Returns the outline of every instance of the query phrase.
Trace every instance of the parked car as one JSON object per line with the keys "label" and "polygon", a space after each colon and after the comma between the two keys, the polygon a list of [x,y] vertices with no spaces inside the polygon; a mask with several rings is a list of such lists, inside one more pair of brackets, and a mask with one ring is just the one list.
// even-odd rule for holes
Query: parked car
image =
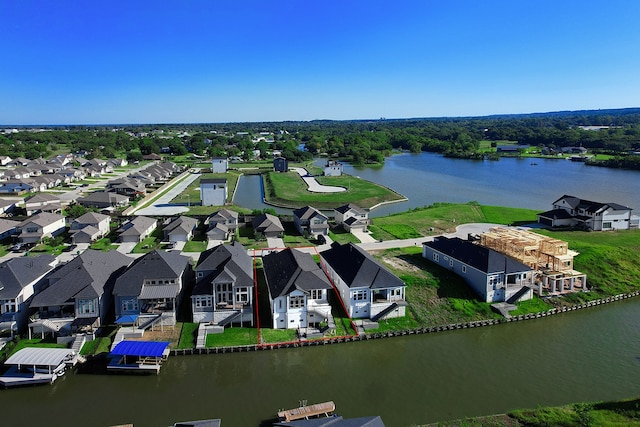
{"label": "parked car", "polygon": [[76,249],[78,245],[72,244],[63,249],[63,252],[70,252]]}
{"label": "parked car", "polygon": [[13,252],[22,252],[26,250],[26,249],[23,244],[21,244],[19,243],[14,245],[9,249]]}

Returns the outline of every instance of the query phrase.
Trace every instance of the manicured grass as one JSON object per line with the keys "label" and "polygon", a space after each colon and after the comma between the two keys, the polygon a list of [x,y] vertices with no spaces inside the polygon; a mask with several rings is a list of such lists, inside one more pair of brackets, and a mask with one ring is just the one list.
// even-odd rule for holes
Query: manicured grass
{"label": "manicured grass", "polygon": [[375,333],[391,331],[400,330],[405,330],[418,328],[420,326],[416,320],[411,316],[405,316],[403,317],[387,319],[379,321],[379,327],[375,329],[370,329],[365,332],[369,333]]}
{"label": "manicured grass", "polygon": [[258,330],[255,328],[234,327],[232,328],[226,328],[223,334],[208,334],[206,337],[206,347],[223,347],[234,346],[253,345],[257,344],[258,336]]}
{"label": "manicured grass", "polygon": [[534,295],[534,298],[530,300],[524,301],[517,303],[517,309],[508,313],[512,316],[522,315],[524,314],[535,313],[547,311],[554,307],[546,301]]}
{"label": "manicured grass", "polygon": [[105,237],[90,245],[90,249],[98,250],[107,252],[111,250],[116,250],[118,247],[118,245],[113,245],[111,239],[107,237]]}
{"label": "manicured grass", "polygon": [[159,226],[146,238],[135,246],[131,253],[147,253],[152,251],[158,247],[163,238],[163,232]]}
{"label": "manicured grass", "polygon": [[260,332],[261,333],[262,341],[265,343],[271,343],[286,342],[299,341],[295,329],[270,329],[262,328]]}
{"label": "manicured grass", "polygon": [[195,342],[197,337],[197,333],[199,325],[198,323],[186,322],[182,324],[180,336],[179,341],[177,347],[178,349],[193,348],[195,347]]}
{"label": "manicured grass", "polygon": [[112,341],[111,337],[97,337],[94,340],[86,342],[83,346],[80,352],[81,355],[97,355],[103,353],[109,353]]}
{"label": "manicured grass", "polygon": [[331,240],[337,242],[341,244],[354,243],[360,243],[360,240],[352,234],[346,231],[340,227],[336,227],[334,230],[329,232],[329,236]]}
{"label": "manicured grass", "polygon": [[12,354],[24,348],[32,347],[47,348],[67,348],[67,344],[58,344],[54,341],[38,339],[23,339],[18,342],[13,349]]}
{"label": "manicured grass", "polygon": [[280,173],[271,172],[262,175],[265,186],[265,196],[268,201],[278,205],[293,207],[299,207],[310,205],[319,209],[331,209],[347,203],[354,203],[364,208],[369,208],[381,202],[397,200],[402,200],[403,196],[377,184],[348,175],[337,177],[317,177],[318,182],[324,185],[342,187],[348,190],[344,192],[334,193],[313,193],[308,191],[307,186],[299,175],[294,172]]}
{"label": "manicured grass", "polygon": [[183,247],[183,252],[202,252],[206,250],[207,246],[207,242],[205,241],[195,241],[191,240],[191,241],[186,242],[184,248]]}
{"label": "manicured grass", "polygon": [[474,202],[466,204],[455,204],[439,203],[423,208],[413,209],[407,212],[382,217],[374,218],[370,229],[374,238],[378,240],[403,239],[413,237],[436,235],[453,232],[458,225],[466,223],[484,223],[511,224],[515,222],[536,222],[535,210],[505,207],[483,206]]}

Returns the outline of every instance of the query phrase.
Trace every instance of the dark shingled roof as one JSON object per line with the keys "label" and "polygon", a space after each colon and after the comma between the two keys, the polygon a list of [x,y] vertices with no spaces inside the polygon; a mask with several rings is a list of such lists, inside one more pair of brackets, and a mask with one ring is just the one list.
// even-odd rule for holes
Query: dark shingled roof
{"label": "dark shingled roof", "polygon": [[314,208],[310,206],[306,206],[301,208],[293,210],[293,215],[303,220],[308,220],[316,216],[321,216],[326,219],[327,217],[315,208]]}
{"label": "dark shingled roof", "polygon": [[569,219],[573,217],[569,212],[564,209],[556,209],[548,211],[541,213],[537,215],[545,218],[560,219]]}
{"label": "dark shingled roof", "polygon": [[116,251],[105,252],[93,250],[86,250],[82,254],[47,276],[49,286],[34,297],[30,307],[40,307],[61,305],[77,298],[96,298],[102,296],[106,287],[110,286],[116,277],[123,272],[133,259]]}
{"label": "dark shingled roof", "polygon": [[285,231],[278,217],[267,213],[264,213],[257,216],[253,219],[252,223],[254,230],[259,231],[267,232],[278,231]]}
{"label": "dark shingled roof", "polygon": [[287,248],[279,252],[274,252],[263,257],[263,267],[269,290],[272,298],[287,295],[296,289],[306,292],[315,289],[331,289],[332,287],[328,279],[324,273],[316,263],[311,255],[291,248]]}
{"label": "dark shingled roof", "polygon": [[113,292],[114,295],[132,296],[136,296],[140,294],[145,279],[158,279],[179,278],[183,273],[189,264],[189,257],[183,256],[178,252],[174,251],[170,252],[154,250],[137,259],[116,281]]}
{"label": "dark shingled roof", "polygon": [[224,244],[208,250],[201,254],[195,269],[196,272],[203,272],[207,275],[201,278],[197,278],[197,282],[192,295],[210,295],[212,291],[211,283],[216,279],[226,276],[232,279],[235,287],[253,287],[254,283],[253,272],[253,261],[241,244],[237,243],[233,245]]}
{"label": "dark shingled roof", "polygon": [[432,248],[461,262],[488,274],[505,272],[506,268],[506,274],[510,274],[518,272],[531,271],[531,268],[519,262],[512,258],[488,248],[457,238],[438,237],[431,242],[425,242],[424,245]]}
{"label": "dark shingled roof", "polygon": [[56,257],[47,254],[34,257],[19,257],[8,260],[0,264],[0,300],[8,300],[15,299],[25,286],[52,270],[57,262]]}
{"label": "dark shingled roof", "polygon": [[378,261],[365,251],[354,244],[350,243],[341,246],[335,243],[331,247],[331,248],[321,252],[320,255],[335,271],[350,288],[369,288],[374,289],[404,287],[405,283],[382,265]]}
{"label": "dark shingled roof", "polygon": [[344,205],[337,208],[334,210],[336,211],[343,214],[349,211],[349,210],[353,210],[358,213],[361,214],[365,214],[366,212],[365,210],[356,205],[352,203],[351,203]]}
{"label": "dark shingled roof", "polygon": [[615,210],[630,210],[631,208],[615,203],[608,202],[604,203],[587,200],[578,198],[574,196],[568,195],[564,195],[552,203],[555,205],[563,199],[571,208],[576,210],[580,209],[584,209],[588,212],[593,213],[599,210],[604,207],[608,206]]}

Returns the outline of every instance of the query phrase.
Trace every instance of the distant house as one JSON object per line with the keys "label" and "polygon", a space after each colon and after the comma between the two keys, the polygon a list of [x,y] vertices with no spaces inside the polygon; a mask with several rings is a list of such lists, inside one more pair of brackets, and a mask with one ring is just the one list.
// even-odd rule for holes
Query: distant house
{"label": "distant house", "polygon": [[228,194],[227,183],[227,179],[216,178],[200,179],[200,186],[201,202],[202,206],[224,206],[226,202]]}
{"label": "distant house", "polygon": [[147,155],[143,155],[143,160],[158,161],[162,160],[162,158],[160,155],[153,153]]}
{"label": "distant house", "polygon": [[34,186],[30,184],[22,182],[12,182],[6,181],[8,182],[0,182],[0,194],[11,195],[20,195],[32,191],[38,191],[34,190]]}
{"label": "distant house", "polygon": [[23,330],[27,325],[29,312],[28,307],[28,302],[36,290],[36,286],[41,282],[42,278],[58,264],[57,258],[51,255],[45,254],[34,257],[19,257],[6,260],[0,264],[0,305],[0,332],[9,331],[12,335],[16,332]]}
{"label": "distant house", "polygon": [[120,243],[132,242],[139,243],[151,234],[157,227],[157,219],[142,216],[138,216],[125,223],[117,232],[119,235],[118,239]]}
{"label": "distant house", "polygon": [[359,229],[366,231],[370,222],[367,211],[354,204],[350,203],[339,207],[334,210],[334,216],[336,224],[342,226],[345,230],[349,232],[353,229]]}
{"label": "distant house", "polygon": [[57,213],[61,213],[61,201],[60,197],[52,194],[46,193],[40,193],[27,198],[26,198],[24,203],[27,216],[30,216],[35,213],[40,211],[44,212]]}
{"label": "distant house", "polygon": [[196,284],[192,292],[191,303],[194,322],[212,322],[221,326],[233,323],[241,324],[246,322],[253,325],[253,314],[254,276],[253,261],[242,245],[237,243],[233,245],[223,244],[202,253],[195,268]]}
{"label": "distant house", "polygon": [[280,157],[276,157],[273,159],[273,163],[274,171],[277,172],[287,172],[288,170],[288,161],[286,158],[279,156]]}
{"label": "distant house", "polygon": [[530,148],[530,146],[528,145],[498,145],[495,150],[499,153],[517,153],[523,150]]}
{"label": "distant house", "polygon": [[211,161],[212,165],[211,169],[212,173],[226,173],[228,169],[228,158],[226,157],[213,157]]}
{"label": "distant house", "polygon": [[213,213],[205,220],[205,224],[208,226],[206,234],[209,241],[216,240],[220,240],[224,241],[229,239],[235,232],[238,226],[238,212],[222,209]]}
{"label": "distant house", "polygon": [[273,215],[266,213],[264,213],[257,216],[252,220],[252,224],[256,238],[281,238],[284,234],[284,228],[279,218]]}
{"label": "distant house", "polygon": [[423,257],[428,260],[462,277],[484,302],[513,302],[531,299],[533,295],[533,270],[528,266],[508,256],[488,248],[457,238],[436,237],[433,241],[423,243]]}
{"label": "distant house", "polygon": [[167,219],[163,225],[164,240],[168,241],[173,245],[179,242],[188,242],[193,236],[193,234],[198,224],[198,220],[194,218],[183,216]]}
{"label": "distant house", "polygon": [[[89,249],[46,277],[46,287],[34,297],[29,308],[37,310],[37,318],[49,322],[42,322],[37,326],[48,328],[53,332],[64,330],[68,333],[87,328],[91,329],[106,323],[108,314],[112,312],[113,301],[111,293],[116,278],[132,263],[133,259],[116,251],[103,252]],[[51,330],[51,323],[56,325],[55,330]]]}
{"label": "distant house", "polygon": [[310,206],[305,206],[305,207],[293,210],[293,215],[294,225],[299,232],[304,236],[308,235],[314,238],[320,235],[327,236],[329,228],[328,221],[328,217],[320,212],[320,211]]}
{"label": "distant house", "polygon": [[107,235],[110,231],[111,216],[93,212],[88,212],[83,215],[73,220],[70,226],[69,232],[71,236],[71,240],[73,244],[84,243],[91,243]]}
{"label": "distant house", "polygon": [[110,208],[123,207],[129,205],[129,197],[111,192],[99,191],[88,194],[87,196],[78,198],[77,201],[80,205],[87,207],[100,208]]}
{"label": "distant house", "polygon": [[340,163],[336,161],[330,160],[329,159],[325,165],[324,164],[323,170],[323,174],[326,176],[341,176],[343,173],[343,165]]}
{"label": "distant house", "polygon": [[268,292],[274,329],[290,329],[307,328],[328,321],[332,316],[329,301],[329,293],[332,287],[326,275],[316,263],[311,255],[291,248],[287,248],[279,252],[273,252],[263,257],[263,266]]}
{"label": "distant house", "polygon": [[38,243],[47,237],[54,237],[64,232],[66,227],[65,219],[62,215],[50,213],[42,212],[28,218],[24,221],[20,223],[18,227],[20,231],[19,236],[20,243]]}
{"label": "distant house", "polygon": [[632,209],[628,207],[615,203],[602,203],[582,199],[569,195],[565,195],[553,202],[553,209],[539,214],[538,215],[538,223],[552,227],[570,227],[593,231],[624,230],[638,226],[637,218],[633,218],[631,213]]}
{"label": "distant house", "polygon": [[351,318],[367,318],[376,321],[386,318],[404,317],[406,304],[405,299],[406,284],[365,251],[352,243],[341,245],[334,243],[331,248],[320,253],[325,270],[334,283]]}
{"label": "distant house", "polygon": [[0,199],[0,216],[13,216],[16,206],[16,201],[12,200]]}
{"label": "distant house", "polygon": [[171,252],[154,250],[137,259],[116,281],[113,290],[116,318],[127,315],[140,317],[139,322],[151,321],[156,318],[166,325],[175,324],[177,313],[181,299],[183,287],[192,279],[192,273],[189,258],[176,251]]}

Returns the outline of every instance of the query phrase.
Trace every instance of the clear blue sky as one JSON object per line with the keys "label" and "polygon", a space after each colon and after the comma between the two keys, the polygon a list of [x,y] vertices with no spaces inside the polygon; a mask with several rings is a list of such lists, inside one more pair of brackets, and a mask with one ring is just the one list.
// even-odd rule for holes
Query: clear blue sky
{"label": "clear blue sky", "polygon": [[634,0],[437,0],[338,0],[255,0],[161,1],[121,0],[0,0],[0,95],[0,124],[85,124],[226,122],[459,116],[633,107],[640,106],[640,1]]}

